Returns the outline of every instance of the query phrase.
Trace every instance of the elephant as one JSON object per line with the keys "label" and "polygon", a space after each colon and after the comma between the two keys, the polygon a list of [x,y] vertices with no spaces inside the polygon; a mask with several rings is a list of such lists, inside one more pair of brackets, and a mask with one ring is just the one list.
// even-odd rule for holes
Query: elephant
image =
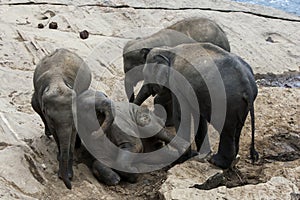
{"label": "elephant", "polygon": [[[182,20],[152,35],[147,37],[129,41],[125,46],[123,50],[123,57],[125,77],[125,86],[126,94],[130,102],[134,102],[134,88],[139,81],[143,80],[142,75],[142,67],[145,63],[146,59],[146,55],[140,51],[143,48],[151,48],[155,47],[166,46],[173,47],[184,43],[205,42],[209,42],[219,46],[227,51],[230,51],[230,46],[227,38],[225,33],[218,24],[211,20],[206,18],[199,18],[195,17]],[[167,101],[170,101],[170,96],[165,96],[161,97],[158,95],[154,100],[154,104],[158,104],[162,105],[167,112],[166,126],[173,126],[172,117],[170,105]]]}
{"label": "elephant", "polygon": [[[73,155],[77,132],[75,128],[72,110],[72,105],[73,97],[81,93],[89,88],[91,81],[91,71],[84,61],[76,54],[66,49],[57,49],[57,50],[43,58],[37,65],[35,69],[33,78],[34,92],[32,96],[31,103],[33,109],[41,118],[45,127],[45,133],[48,137],[52,134],[58,147],[58,154],[57,158],[59,162],[59,167],[58,174],[68,189],[72,189],[71,181],[73,174]],[[112,118],[107,117],[101,128],[106,129],[108,125],[112,123]]]}
{"label": "elephant", "polygon": [[[190,128],[188,124],[192,121],[189,114],[193,115],[195,130],[195,141],[198,152],[207,135],[207,122],[211,123],[220,134],[220,139],[217,153],[212,156],[210,162],[223,169],[229,168],[238,154],[240,134],[249,111],[250,111],[252,131],[252,140],[250,150],[251,160],[254,162],[258,160],[258,154],[255,149],[254,144],[254,109],[253,105],[258,92],[252,69],[243,59],[236,55],[226,51],[219,47],[210,43],[192,43],[190,44],[182,44],[175,47],[165,47],[149,49],[142,49],[148,52],[146,63],[143,70],[144,82],[143,86],[134,102],[139,105],[151,95],[169,92],[172,97],[174,122],[177,133],[179,131],[188,132],[188,137],[183,135],[183,139],[189,140]],[[183,130],[179,129],[184,126]]]}
{"label": "elephant", "polygon": [[[139,162],[152,163],[158,163],[163,162],[167,158],[161,157],[146,157],[141,160],[134,160],[137,158],[129,153],[144,153],[154,151],[158,149],[157,142],[163,142],[170,143],[174,137],[171,133],[164,129],[162,120],[155,115],[148,108],[138,106],[132,103],[124,102],[114,102],[107,97],[103,92],[91,90],[87,90],[78,96],[76,103],[76,113],[78,133],[85,147],[94,157],[94,161],[92,165],[92,172],[97,179],[107,185],[116,185],[120,182],[121,178],[132,183],[137,181],[138,174],[131,170],[133,162],[140,164]],[[106,131],[100,131],[100,126],[103,122],[104,118],[103,112],[95,111],[95,104],[102,104],[102,109],[113,114],[114,120]],[[188,143],[178,143],[177,146],[170,144],[175,150],[167,148],[165,152],[169,160],[175,160],[183,151],[179,150]],[[121,166],[113,169],[110,164]]]}

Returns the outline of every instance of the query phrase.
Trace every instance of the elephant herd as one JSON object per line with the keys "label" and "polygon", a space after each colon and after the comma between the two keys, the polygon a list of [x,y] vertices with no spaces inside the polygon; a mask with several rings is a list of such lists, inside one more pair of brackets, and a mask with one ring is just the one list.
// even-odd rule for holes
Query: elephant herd
{"label": "elephant herd", "polygon": [[[252,69],[245,61],[238,56],[230,52],[230,46],[225,33],[214,21],[204,18],[189,18],[178,22],[147,37],[133,40],[128,42],[123,49],[123,58],[125,77],[125,91],[129,102],[114,102],[102,92],[89,89],[91,82],[91,71],[87,65],[77,54],[65,49],[59,49],[42,59],[36,67],[33,78],[34,90],[31,103],[34,110],[41,118],[45,127],[45,133],[48,137],[53,136],[58,148],[57,159],[59,163],[58,175],[62,180],[68,189],[72,189],[71,182],[73,175],[73,157],[75,145],[82,142],[87,150],[92,154],[94,159],[91,169],[95,177],[100,181],[108,185],[116,185],[122,180],[130,182],[136,182],[141,164],[176,164],[201,153],[210,151],[209,142],[207,135],[207,123],[211,124],[220,134],[220,138],[218,150],[209,160],[212,164],[224,169],[231,167],[238,153],[240,135],[249,111],[251,117],[252,139],[250,150],[250,155],[252,162],[258,161],[258,154],[254,147],[254,101],[258,92]],[[149,110],[146,106],[140,106],[150,95],[154,96],[154,111]],[[140,90],[135,96],[134,88],[139,81],[144,81]],[[175,135],[166,130],[166,126],[174,126],[176,131]],[[195,140],[197,152],[192,151],[191,144]],[[150,154],[159,150],[160,154]]]}

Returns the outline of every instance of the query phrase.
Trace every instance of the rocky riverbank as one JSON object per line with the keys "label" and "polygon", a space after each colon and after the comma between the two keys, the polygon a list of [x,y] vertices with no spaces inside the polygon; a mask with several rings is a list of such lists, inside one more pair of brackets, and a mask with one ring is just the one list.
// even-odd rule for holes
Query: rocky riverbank
{"label": "rocky riverbank", "polygon": [[[52,1],[4,0],[0,2],[0,75],[1,79],[0,94],[0,199],[151,199],[215,199],[219,198],[242,199],[272,198],[277,199],[299,199],[300,177],[300,147],[299,107],[300,29],[300,17],[288,14],[274,9],[222,0],[208,1],[200,0],[176,0],[161,2],[154,0],[125,0],[99,1],[89,0],[84,2],[61,0]],[[232,52],[238,54],[251,65],[258,80],[259,94],[255,103],[257,148],[262,158],[253,166],[248,159],[250,139],[250,125],[248,119],[241,135],[240,161],[235,170],[223,172],[206,163],[201,163],[196,158],[176,166],[168,171],[164,169],[146,174],[135,184],[122,183],[118,186],[107,187],[97,182],[86,165],[82,162],[83,152],[78,151],[74,168],[75,172],[72,191],[66,189],[57,176],[56,146],[53,139],[48,139],[43,133],[43,125],[38,115],[32,110],[30,102],[33,91],[32,79],[35,66],[42,57],[58,48],[67,48],[78,53],[89,65],[93,73],[92,88],[104,91],[114,100],[119,101],[125,100],[122,49],[128,40],[149,35],[181,19],[194,16],[205,17],[215,20],[225,31],[230,41]],[[218,172],[223,181],[215,180],[215,186],[205,190],[190,188],[195,184],[202,184]],[[294,77],[292,88],[284,83],[267,86],[290,74]],[[217,139],[217,135],[211,127],[210,134],[212,141]],[[57,29],[48,27],[51,22],[57,22]],[[88,37],[79,34],[85,30],[89,32]]]}

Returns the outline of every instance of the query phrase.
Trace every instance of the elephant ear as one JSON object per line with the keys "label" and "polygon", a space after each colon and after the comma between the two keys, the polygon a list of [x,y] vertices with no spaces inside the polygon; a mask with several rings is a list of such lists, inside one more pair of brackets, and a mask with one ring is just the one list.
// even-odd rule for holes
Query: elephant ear
{"label": "elephant ear", "polygon": [[151,48],[142,48],[140,51],[140,53],[145,60],[146,60],[147,56],[151,50]]}
{"label": "elephant ear", "polygon": [[170,66],[170,60],[167,56],[160,54],[154,56],[154,60],[161,64],[163,64],[169,66]]}

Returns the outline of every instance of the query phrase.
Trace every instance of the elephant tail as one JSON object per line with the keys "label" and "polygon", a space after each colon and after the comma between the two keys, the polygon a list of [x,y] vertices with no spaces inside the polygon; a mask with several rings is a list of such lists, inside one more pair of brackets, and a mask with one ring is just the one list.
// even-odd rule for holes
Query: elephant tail
{"label": "elephant tail", "polygon": [[[248,106],[248,111],[250,112],[251,122],[251,137],[250,154],[250,158],[252,162],[253,163],[257,161],[259,157],[258,153],[255,149],[255,122],[254,105],[254,101],[253,99],[255,98],[252,92],[249,92],[251,93],[244,94],[244,100],[247,102]],[[247,90],[250,91],[252,90]]]}
{"label": "elephant tail", "polygon": [[252,164],[258,160],[259,156],[258,152],[255,149],[255,121],[254,108],[253,101],[250,105],[249,111],[250,111],[251,120],[251,124],[252,136],[250,150],[250,156],[252,163]]}

